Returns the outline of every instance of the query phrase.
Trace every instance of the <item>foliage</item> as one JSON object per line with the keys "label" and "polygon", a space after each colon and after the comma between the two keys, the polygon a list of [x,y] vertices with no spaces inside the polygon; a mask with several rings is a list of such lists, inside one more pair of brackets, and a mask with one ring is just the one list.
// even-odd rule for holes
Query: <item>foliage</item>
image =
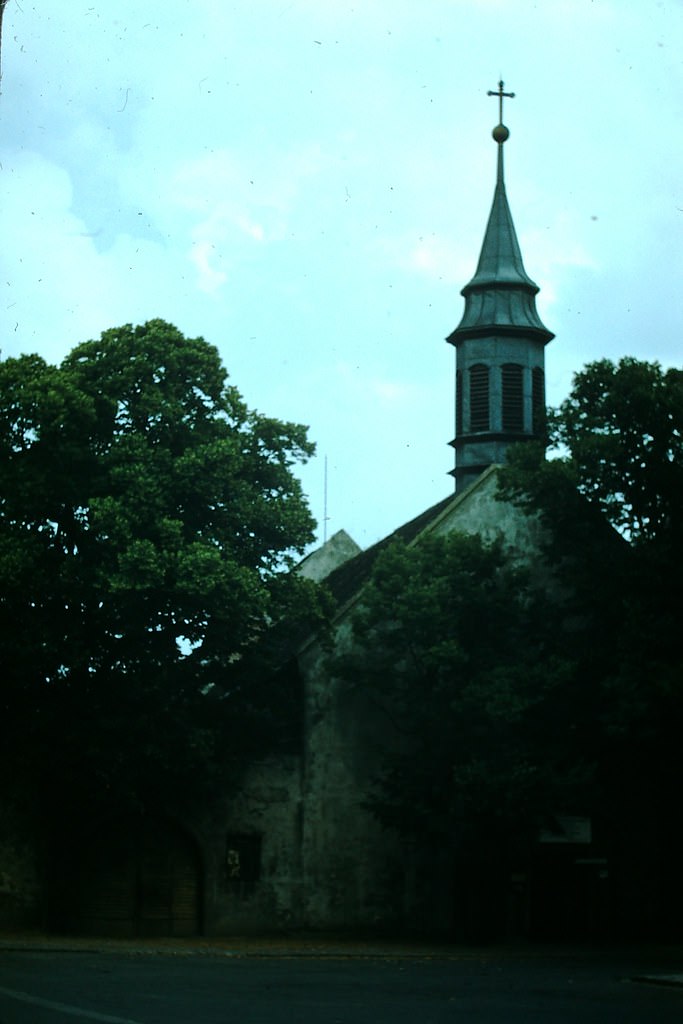
{"label": "foliage", "polygon": [[577,375],[568,401],[548,416],[553,459],[532,442],[517,446],[500,475],[501,497],[515,501],[544,525],[545,592],[538,589],[538,578],[511,562],[500,544],[488,546],[476,537],[423,538],[413,546],[390,545],[379,557],[354,623],[354,644],[334,666],[352,687],[360,687],[383,708],[396,742],[384,761],[372,807],[383,820],[415,835],[432,835],[438,843],[470,829],[508,834],[559,810],[591,813],[622,828],[632,801],[669,808],[682,783],[683,678],[678,632],[683,613],[681,554],[683,388],[681,372],[625,358],[617,365],[602,360]]}
{"label": "foliage", "polygon": [[217,350],[200,338],[190,339],[160,319],[138,326],[123,325],[75,348],[58,367],[34,355],[0,362],[0,626],[4,666],[3,703],[5,751],[37,773],[53,798],[62,804],[79,792],[144,802],[185,779],[210,774],[210,766],[229,760],[259,740],[253,729],[254,710],[241,684],[232,682],[232,668],[266,623],[311,603],[305,582],[284,571],[312,536],[313,522],[291,467],[313,453],[304,427],[271,419],[249,410],[223,370]]}
{"label": "foliage", "polygon": [[582,773],[577,769],[570,777],[564,742],[548,741],[548,715],[560,715],[568,668],[555,649],[553,622],[542,593],[536,591],[527,572],[512,562],[500,542],[486,544],[477,536],[453,533],[424,539],[412,548],[396,541],[379,556],[354,621],[354,644],[350,651],[338,659],[336,668],[352,685],[359,686],[385,709],[395,740],[393,752],[386,755],[373,808],[383,820],[409,833],[452,838],[456,823],[490,827],[495,821],[522,830],[555,808],[558,786],[566,795]]}
{"label": "foliage", "polygon": [[680,738],[683,722],[683,662],[678,635],[683,615],[683,585],[680,568],[683,552],[683,371],[626,358],[615,364],[606,360],[593,363],[575,376],[570,396],[550,417],[551,460],[532,446],[519,446],[500,475],[503,495],[540,514],[548,532],[547,559],[564,582],[564,614],[574,616],[578,677],[590,682],[596,710],[594,746],[599,763],[598,781],[605,813],[615,818],[633,816],[635,806],[659,807],[660,821],[671,817],[670,808],[683,783],[683,761]]}
{"label": "foliage", "polygon": [[617,365],[608,360],[592,363],[575,376],[572,391],[554,417],[553,445],[566,448],[577,479],[579,492],[598,506],[612,524],[635,542],[661,540],[674,529],[680,529],[680,512],[683,495],[683,371],[673,368],[665,371],[657,364],[624,357]]}

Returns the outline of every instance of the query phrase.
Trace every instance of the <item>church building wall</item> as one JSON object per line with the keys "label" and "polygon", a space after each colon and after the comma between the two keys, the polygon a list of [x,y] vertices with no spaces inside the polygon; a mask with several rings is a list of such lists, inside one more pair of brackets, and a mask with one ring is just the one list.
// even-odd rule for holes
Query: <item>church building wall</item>
{"label": "church building wall", "polygon": [[[362,688],[351,687],[330,674],[328,665],[329,653],[315,642],[302,657],[302,668],[306,679],[307,727],[304,778],[304,820],[302,858],[304,875],[304,921],[309,928],[399,931],[404,928],[442,930],[449,926],[448,913],[444,914],[444,887],[449,885],[447,872],[439,885],[435,880],[436,864],[431,863],[428,886],[419,864],[419,852],[395,831],[383,827],[365,804],[370,794],[370,782],[380,768],[383,750],[398,740],[387,715]],[[342,621],[337,631],[335,649],[338,654],[353,642],[348,618]]]}
{"label": "church building wall", "polygon": [[[401,741],[387,715],[361,686],[355,687],[336,678],[330,667],[330,650],[313,640],[299,654],[299,668],[304,682],[305,722],[301,785],[301,878],[299,910],[292,915],[305,927],[331,929],[401,929],[443,931],[451,929],[455,894],[453,865],[448,852],[430,851],[428,862],[417,844],[382,826],[366,805],[370,783],[381,767],[384,751]],[[523,562],[536,557],[541,536],[540,524],[511,503],[497,501],[497,474],[493,466],[471,487],[457,496],[424,528],[424,533],[446,534],[456,529],[477,534],[490,541],[501,536]],[[351,617],[357,601],[362,601],[362,589],[348,608],[340,610],[335,626],[333,650],[338,656],[353,644]]]}
{"label": "church building wall", "polygon": [[[395,894],[396,873],[401,869],[392,859],[392,843],[364,805],[368,780],[377,768],[377,713],[371,714],[357,693],[344,687],[327,669],[329,653],[315,643],[302,657],[302,668],[306,681],[306,738],[304,856],[306,880],[306,918],[313,927],[373,927],[386,920],[390,893]],[[351,642],[350,623],[342,623],[337,633],[335,647],[337,654]]]}
{"label": "church building wall", "polygon": [[250,765],[238,790],[224,803],[213,808],[206,819],[203,830],[203,845],[207,852],[205,910],[205,929],[208,934],[225,935],[249,932],[279,931],[302,924],[302,887],[301,842],[302,815],[301,758],[296,754],[264,761]]}
{"label": "church building wall", "polygon": [[498,500],[497,467],[493,466],[487,470],[450,506],[425,531],[443,535],[455,530],[478,535],[488,544],[501,537],[508,551],[521,562],[537,561],[544,534],[539,518],[529,515],[512,502]]}

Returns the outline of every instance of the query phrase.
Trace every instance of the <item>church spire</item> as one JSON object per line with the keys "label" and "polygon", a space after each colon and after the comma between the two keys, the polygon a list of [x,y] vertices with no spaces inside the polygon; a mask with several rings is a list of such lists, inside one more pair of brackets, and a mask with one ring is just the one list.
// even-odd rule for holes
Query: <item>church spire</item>
{"label": "church spire", "polygon": [[462,337],[474,330],[488,330],[493,327],[528,329],[541,332],[548,342],[554,335],[544,327],[536,311],[535,297],[540,289],[526,273],[505,189],[503,147],[509,136],[509,130],[502,122],[502,97],[514,97],[514,93],[503,92],[504,83],[500,80],[498,92],[489,91],[487,95],[499,97],[499,123],[491,133],[497,144],[497,177],[493,200],[475,275],[461,292],[466,301],[462,320],[447,340],[457,346]]}
{"label": "church spire", "polygon": [[497,175],[493,201],[475,275],[461,291],[466,305],[460,323],[447,339],[457,350],[456,389],[456,437],[452,444],[456,450],[456,486],[461,487],[471,482],[490,464],[504,461],[506,447],[516,441],[541,436],[544,405],[544,346],[554,335],[540,322],[534,298],[540,289],[526,273],[505,189],[503,147],[510,134],[502,119],[503,99],[515,96],[505,91],[501,80],[498,89],[487,94],[499,98],[499,123],[491,132],[497,145]]}

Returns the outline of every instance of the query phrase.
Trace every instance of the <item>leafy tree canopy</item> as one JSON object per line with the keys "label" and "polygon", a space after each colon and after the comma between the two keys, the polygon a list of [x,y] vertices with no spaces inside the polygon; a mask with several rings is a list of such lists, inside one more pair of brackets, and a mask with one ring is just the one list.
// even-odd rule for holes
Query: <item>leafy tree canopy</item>
{"label": "leafy tree canopy", "polygon": [[541,515],[548,531],[547,557],[564,584],[566,613],[574,615],[578,677],[590,681],[600,696],[601,761],[607,801],[620,808],[626,793],[635,805],[638,793],[651,804],[660,801],[664,809],[683,783],[680,735],[683,728],[683,667],[678,636],[683,612],[683,579],[680,572],[683,544],[683,371],[625,357],[616,364],[606,359],[591,364],[575,376],[569,397],[550,416],[550,460],[538,447],[521,445],[511,451],[508,465],[500,473],[502,493]]}
{"label": "leafy tree canopy", "polygon": [[[137,794],[170,783],[169,769],[179,775],[234,744],[233,755],[249,742],[237,712],[250,702],[230,687],[230,669],[266,623],[311,603],[307,583],[284,571],[312,538],[314,525],[292,467],[313,453],[304,427],[250,412],[236,389],[229,385],[216,348],[199,338],[191,339],[160,319],[138,326],[125,325],[77,347],[56,367],[33,355],[0,362],[0,627],[5,679],[3,716],[8,743],[14,735],[24,748],[50,747],[48,775],[95,788]],[[215,726],[220,718],[223,738],[219,740]]]}
{"label": "leafy tree canopy", "polygon": [[564,742],[549,741],[550,718],[566,714],[559,697],[568,669],[555,648],[553,626],[542,596],[533,589],[527,572],[512,563],[501,543],[485,544],[480,537],[455,533],[427,538],[411,548],[397,541],[380,555],[354,621],[354,647],[336,661],[336,669],[353,686],[360,687],[383,708],[395,742],[379,777],[373,808],[383,821],[414,834],[452,837],[464,822],[477,827],[505,824],[523,830],[557,807],[558,787],[566,797],[584,771],[576,765],[570,779]]}
{"label": "leafy tree canopy", "polygon": [[[598,508],[612,525],[633,542],[669,541],[680,529],[680,511],[683,501],[683,371],[625,357],[615,364],[608,359],[594,362],[575,375],[569,397],[549,415],[550,452],[581,495]],[[515,464],[527,472],[533,460],[532,448],[525,459],[521,451]],[[506,476],[506,483],[514,484],[515,478],[513,473]],[[519,481],[526,485],[528,478]]]}
{"label": "leafy tree canopy", "polygon": [[421,541],[413,547],[392,546],[380,556],[356,618],[354,647],[335,666],[352,686],[362,687],[385,708],[400,739],[386,758],[373,807],[384,820],[415,833],[452,833],[455,821],[529,823],[560,809],[601,810],[624,818],[624,793],[657,793],[664,804],[683,780],[680,739],[683,722],[683,692],[678,630],[683,606],[679,555],[681,547],[683,389],[681,372],[625,358],[617,365],[602,360],[577,374],[569,399],[549,416],[553,459],[530,442],[510,451],[510,464],[500,472],[502,496],[515,499],[547,526],[545,556],[550,573],[551,596],[536,589],[535,578],[509,561],[502,546],[455,534]]}

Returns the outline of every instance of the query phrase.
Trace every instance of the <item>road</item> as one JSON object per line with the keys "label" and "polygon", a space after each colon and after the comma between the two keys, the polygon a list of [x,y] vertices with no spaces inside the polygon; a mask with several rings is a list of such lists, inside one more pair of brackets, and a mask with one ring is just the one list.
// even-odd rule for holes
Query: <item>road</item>
{"label": "road", "polygon": [[302,1024],[542,1024],[680,1024],[683,1019],[683,988],[643,984],[631,980],[641,969],[635,960],[617,956],[470,953],[448,957],[367,957],[178,955],[24,951],[0,953],[0,1024]]}

